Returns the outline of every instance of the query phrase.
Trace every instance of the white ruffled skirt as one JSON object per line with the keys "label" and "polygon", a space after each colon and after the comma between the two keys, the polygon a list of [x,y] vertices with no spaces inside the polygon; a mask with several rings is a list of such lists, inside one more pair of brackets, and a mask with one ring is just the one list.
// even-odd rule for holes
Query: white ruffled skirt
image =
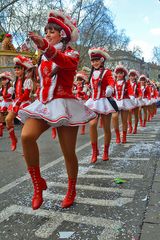
{"label": "white ruffled skirt", "polygon": [[150,103],[151,105],[157,102],[158,100],[155,98],[151,98]]}
{"label": "white ruffled skirt", "polygon": [[51,101],[46,104],[41,103],[38,99],[28,106],[18,111],[18,119],[23,123],[29,118],[43,119],[44,120],[50,125],[53,127],[66,126],[76,126],[84,124],[95,118],[97,115],[83,104],[79,101],[75,99],[67,99],[59,98]]}
{"label": "white ruffled skirt", "polygon": [[108,114],[116,112],[114,108],[112,106],[107,98],[102,98],[95,100],[94,100],[91,98],[89,98],[85,103],[86,106],[93,111],[99,114],[101,114],[108,115]]}
{"label": "white ruffled skirt", "polygon": [[114,98],[114,99],[116,102],[118,106],[118,109],[121,110],[131,110],[135,108],[136,106],[134,102],[130,99],[124,99],[118,100]]}
{"label": "white ruffled skirt", "polygon": [[146,106],[150,105],[150,100],[147,98],[142,98],[143,105],[141,106]]}
{"label": "white ruffled skirt", "polygon": [[12,103],[12,101],[8,102],[7,102],[3,100],[0,102],[0,112],[5,112],[9,109],[8,108]]}
{"label": "white ruffled skirt", "polygon": [[144,103],[141,99],[137,98],[133,98],[135,99],[131,99],[132,103],[134,104],[135,108],[140,107],[143,105],[144,105]]}

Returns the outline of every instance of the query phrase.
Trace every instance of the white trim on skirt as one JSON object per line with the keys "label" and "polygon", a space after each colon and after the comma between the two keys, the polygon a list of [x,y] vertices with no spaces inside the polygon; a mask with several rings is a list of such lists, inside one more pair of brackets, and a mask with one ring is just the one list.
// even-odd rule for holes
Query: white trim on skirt
{"label": "white trim on skirt", "polygon": [[29,118],[41,119],[45,120],[48,124],[54,127],[65,126],[75,126],[82,125],[97,117],[97,115],[78,100],[76,99],[67,99],[59,98],[51,101],[46,104],[41,103],[38,99],[28,106],[24,108],[19,110],[17,118],[23,123]]}

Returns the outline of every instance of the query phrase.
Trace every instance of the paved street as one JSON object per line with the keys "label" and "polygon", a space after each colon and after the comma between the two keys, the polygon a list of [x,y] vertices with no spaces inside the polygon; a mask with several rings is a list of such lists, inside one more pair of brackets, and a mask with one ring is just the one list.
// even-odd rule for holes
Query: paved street
{"label": "paved street", "polygon": [[[56,240],[60,239],[89,240],[160,240],[160,179],[160,112],[148,123],[146,128],[139,127],[137,135],[129,134],[127,144],[115,145],[115,135],[113,134],[110,152],[110,160],[104,163],[101,158],[103,150],[103,134],[102,129],[99,129],[99,143],[100,155],[96,164],[90,164],[91,148],[87,126],[87,132],[85,136],[78,135],[77,152],[79,163],[79,175],[77,189],[77,196],[75,204],[69,209],[61,209],[60,204],[65,194],[67,185],[67,179],[64,162],[58,142],[58,139],[54,140],[51,139],[51,130],[47,131],[39,140],[41,159],[41,168],[43,177],[47,180],[48,188],[44,195],[44,202],[41,208],[36,211],[32,211],[31,205],[32,189],[32,185],[26,169],[22,155],[21,143],[19,138],[18,149],[14,152],[9,151],[9,143],[8,134],[5,130],[4,137],[0,139],[0,240]],[[117,184],[114,178],[120,178],[126,181],[121,184]],[[16,125],[16,134],[20,137],[21,126]]]}

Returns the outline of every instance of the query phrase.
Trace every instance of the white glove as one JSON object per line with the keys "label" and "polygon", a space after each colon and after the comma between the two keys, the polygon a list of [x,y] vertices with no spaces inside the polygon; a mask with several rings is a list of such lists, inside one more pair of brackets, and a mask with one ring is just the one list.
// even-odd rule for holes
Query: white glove
{"label": "white glove", "polygon": [[132,95],[129,96],[131,100],[135,100],[135,97]]}
{"label": "white glove", "polygon": [[107,86],[106,91],[106,97],[111,97],[113,93],[114,90],[113,89],[111,86]]}

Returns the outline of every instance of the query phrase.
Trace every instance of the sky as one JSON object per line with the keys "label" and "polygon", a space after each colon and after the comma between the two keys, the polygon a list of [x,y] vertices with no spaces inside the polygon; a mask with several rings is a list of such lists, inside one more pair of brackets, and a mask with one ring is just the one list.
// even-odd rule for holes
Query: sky
{"label": "sky", "polygon": [[152,50],[155,46],[160,47],[160,0],[104,0],[105,4],[111,11],[114,18],[114,22],[118,30],[125,29],[125,33],[130,39],[129,49],[132,50],[134,46],[139,46],[143,52],[144,61],[151,62],[153,57]]}

